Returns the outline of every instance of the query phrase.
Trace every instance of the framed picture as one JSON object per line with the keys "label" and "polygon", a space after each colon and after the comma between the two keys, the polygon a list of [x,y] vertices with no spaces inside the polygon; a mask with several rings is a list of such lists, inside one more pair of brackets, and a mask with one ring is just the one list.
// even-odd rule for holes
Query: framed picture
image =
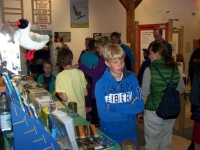
{"label": "framed picture", "polygon": [[71,42],[71,32],[54,32],[54,42]]}
{"label": "framed picture", "polygon": [[89,28],[89,21],[88,4],[88,0],[70,0],[70,24],[71,28]]}
{"label": "framed picture", "polygon": [[33,23],[36,24],[51,24],[51,0],[32,0],[32,7]]}

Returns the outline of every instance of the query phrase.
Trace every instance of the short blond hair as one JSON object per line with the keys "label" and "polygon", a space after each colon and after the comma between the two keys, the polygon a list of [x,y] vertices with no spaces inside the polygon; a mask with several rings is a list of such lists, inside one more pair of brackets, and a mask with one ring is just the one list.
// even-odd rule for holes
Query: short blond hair
{"label": "short blond hair", "polygon": [[105,50],[103,56],[106,61],[108,61],[112,59],[118,59],[116,58],[120,59],[124,59],[125,57],[125,53],[123,49],[121,49],[123,48],[119,46],[121,45],[115,44],[111,44],[109,45],[105,48]]}

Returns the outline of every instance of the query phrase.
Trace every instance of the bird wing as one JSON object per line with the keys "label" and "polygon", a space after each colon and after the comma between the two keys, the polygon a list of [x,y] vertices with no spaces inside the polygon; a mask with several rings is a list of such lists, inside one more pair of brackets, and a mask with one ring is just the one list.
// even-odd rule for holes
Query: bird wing
{"label": "bird wing", "polygon": [[41,35],[37,33],[31,32],[29,34],[30,39],[35,42],[44,42],[49,41],[49,36],[47,35]]}
{"label": "bird wing", "polygon": [[77,17],[79,14],[79,13],[75,6],[73,4],[73,9]]}

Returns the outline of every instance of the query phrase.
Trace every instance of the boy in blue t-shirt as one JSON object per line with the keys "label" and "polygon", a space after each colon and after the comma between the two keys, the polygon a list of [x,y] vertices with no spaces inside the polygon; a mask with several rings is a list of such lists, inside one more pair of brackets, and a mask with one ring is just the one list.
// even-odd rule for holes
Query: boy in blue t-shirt
{"label": "boy in blue t-shirt", "polygon": [[144,101],[142,97],[142,91],[134,74],[126,69],[124,66],[125,64],[124,60],[125,56],[125,52],[120,46],[116,44],[111,44],[113,45],[108,45],[105,49],[104,55],[105,63],[108,66],[101,78],[97,81],[95,89],[95,95],[97,103],[98,112],[100,119],[100,128],[102,132],[103,132],[115,141],[120,144],[124,140],[132,140],[136,142],[136,146],[138,150],[139,148],[136,131],[136,114],[141,113],[144,109]]}
{"label": "boy in blue t-shirt", "polygon": [[40,75],[37,80],[37,83],[45,83],[46,90],[48,90],[51,94],[53,93],[55,89],[54,84],[55,79],[56,79],[54,75],[52,74],[53,66],[51,62],[49,61],[45,61],[43,64],[43,66],[44,74]]}

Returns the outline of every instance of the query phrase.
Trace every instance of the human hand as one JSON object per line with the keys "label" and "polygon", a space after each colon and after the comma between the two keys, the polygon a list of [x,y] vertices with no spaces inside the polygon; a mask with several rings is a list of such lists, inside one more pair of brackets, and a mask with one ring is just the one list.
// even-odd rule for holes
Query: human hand
{"label": "human hand", "polygon": [[142,113],[137,115],[137,119],[139,122],[143,122],[143,117],[142,116],[143,114]]}
{"label": "human hand", "polygon": [[73,68],[78,68],[79,66],[80,65],[77,64],[73,65]]}

